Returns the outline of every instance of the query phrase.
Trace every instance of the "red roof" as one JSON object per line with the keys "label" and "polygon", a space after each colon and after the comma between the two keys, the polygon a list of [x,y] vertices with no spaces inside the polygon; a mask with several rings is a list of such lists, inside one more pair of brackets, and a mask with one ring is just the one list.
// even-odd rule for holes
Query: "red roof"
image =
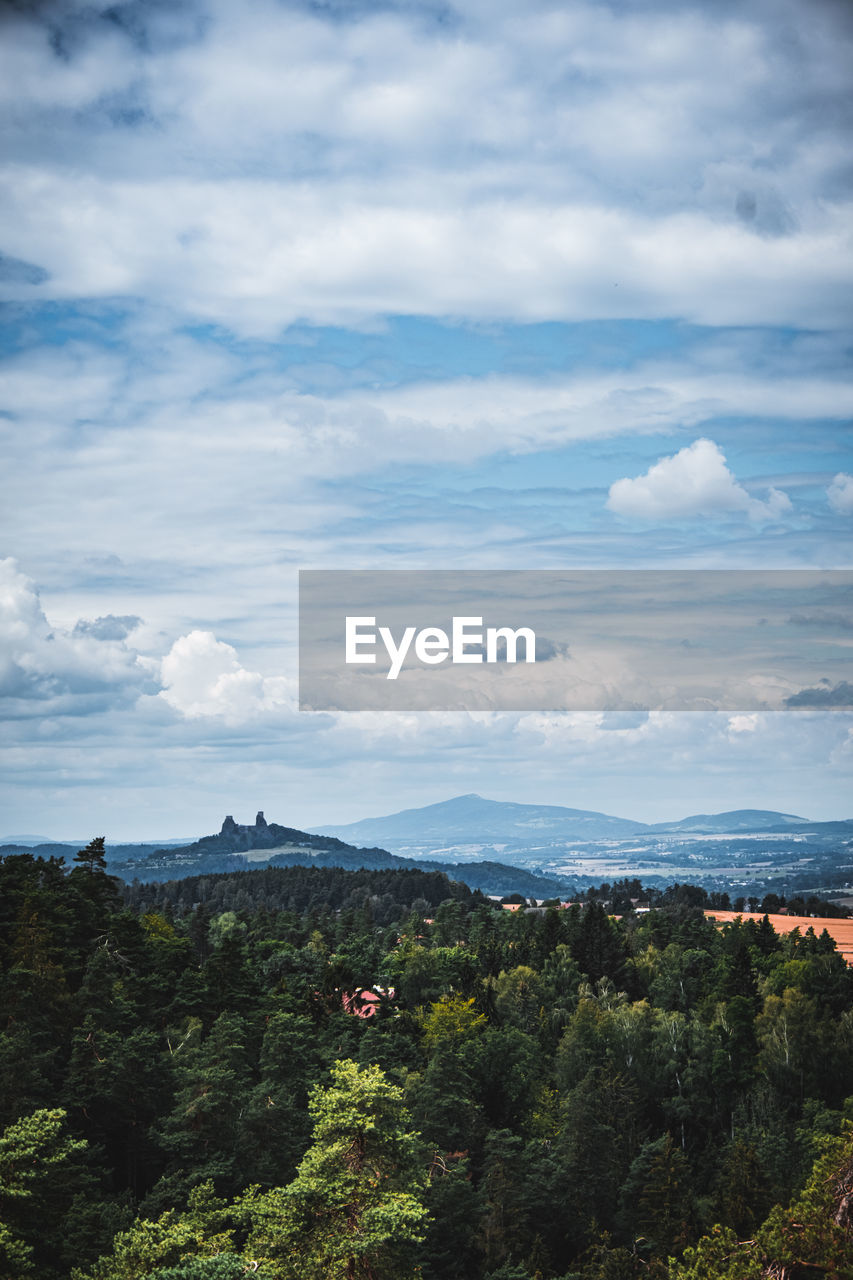
{"label": "red roof", "polygon": [[393,988],[384,991],[381,987],[378,991],[367,988],[342,993],[342,1004],[345,1012],[363,1018],[370,1018],[375,1015],[384,994],[392,999],[396,993]]}

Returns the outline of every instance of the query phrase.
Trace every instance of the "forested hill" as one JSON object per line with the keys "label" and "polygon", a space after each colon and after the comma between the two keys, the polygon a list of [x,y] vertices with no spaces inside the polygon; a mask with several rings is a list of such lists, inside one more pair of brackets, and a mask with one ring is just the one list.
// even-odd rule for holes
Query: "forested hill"
{"label": "forested hill", "polygon": [[265,820],[263,812],[259,812],[253,824],[237,824],[231,815],[226,816],[219,832],[176,847],[158,849],[139,861],[111,863],[111,871],[125,878],[131,872],[143,879],[164,879],[163,873],[189,874],[188,867],[200,871],[236,869],[249,865],[248,854],[261,855],[252,859],[258,862],[280,860],[279,865],[296,865],[285,860],[297,858],[303,866],[307,859],[335,858],[334,865],[353,867],[369,864],[375,868],[395,866],[399,859],[382,849],[359,849],[334,837],[308,833]]}
{"label": "forested hill", "polygon": [[715,927],[694,904],[705,891],[684,885],[651,894],[653,909],[639,916],[629,908],[642,887],[626,881],[618,920],[593,898],[569,908],[506,911],[439,873],[411,870],[272,869],[125,887],[109,875],[97,839],[67,867],[28,854],[0,859],[0,1276],[5,1280],[343,1280],[722,1280],[853,1275],[853,976],[827,934],[776,935],[766,917]]}
{"label": "forested hill", "polygon": [[187,877],[235,872],[262,865],[279,868],[308,867],[378,870],[428,870],[441,872],[451,879],[463,880],[470,888],[497,895],[516,893],[543,898],[555,896],[571,897],[575,890],[570,881],[491,861],[461,864],[432,860],[415,860],[391,853],[381,848],[359,848],[327,835],[312,834],[266,821],[260,811],[254,824],[239,825],[229,815],[225,818],[220,832],[172,849],[160,849],[139,860],[110,863],[110,871],[127,881],[164,882]]}
{"label": "forested hill", "polygon": [[230,873],[188,877],[165,883],[134,883],[123,889],[124,900],[136,910],[144,913],[152,910],[184,913],[202,906],[208,911],[333,911],[368,905],[377,923],[388,923],[402,912],[413,910],[430,912],[447,900],[462,902],[468,909],[485,898],[461,882],[450,880],[443,872],[395,868],[388,870],[363,869],[349,870],[333,867],[268,867],[238,874]]}
{"label": "forested hill", "polygon": [[298,845],[310,849],[336,850],[350,853],[355,847],[330,836],[312,834],[273,822],[267,823],[262,811],[257,814],[255,824],[237,824],[231,815],[226,816],[218,833],[203,837],[191,844],[179,846],[176,851],[190,855],[236,853],[260,850],[272,851],[278,848]]}

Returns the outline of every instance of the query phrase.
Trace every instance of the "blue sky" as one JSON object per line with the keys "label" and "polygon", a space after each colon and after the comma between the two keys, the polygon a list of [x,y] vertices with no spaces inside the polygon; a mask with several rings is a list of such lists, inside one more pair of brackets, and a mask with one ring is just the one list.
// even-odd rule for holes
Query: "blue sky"
{"label": "blue sky", "polygon": [[616,728],[605,716],[310,715],[296,710],[296,576],[298,568],[850,568],[853,515],[850,354],[853,17],[835,0],[750,0],[745,3],[406,2],[381,4],[45,2],[0,16],[2,372],[3,528],[0,549],[0,766],[5,830],[134,838],[212,831],[225,811],[306,826],[360,818],[465,792],[599,809],[650,820],[747,805],[832,817],[848,814],[853,736],[848,713],[654,714],[638,725]]}

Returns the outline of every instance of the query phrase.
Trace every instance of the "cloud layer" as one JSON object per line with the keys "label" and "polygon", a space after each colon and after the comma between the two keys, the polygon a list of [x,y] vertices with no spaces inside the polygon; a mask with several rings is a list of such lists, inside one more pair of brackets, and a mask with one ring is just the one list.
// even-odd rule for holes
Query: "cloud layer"
{"label": "cloud layer", "polygon": [[178,5],[168,19],[160,6],[48,6],[40,15],[7,16],[2,82],[8,123],[4,190],[8,256],[32,268],[13,272],[6,284],[19,299],[139,295],[247,333],[270,334],[295,321],[350,323],[389,313],[537,320],[679,315],[705,324],[843,324],[851,279],[845,128],[849,123],[850,30],[838,6],[814,2],[806,23],[798,0],[767,8],[758,0],[728,12],[650,4],[634,11],[582,3],[566,6],[503,4],[499,12],[462,2],[438,16],[425,5],[357,10],[342,19],[300,4],[253,6],[251,19],[222,0],[209,0],[202,9]]}

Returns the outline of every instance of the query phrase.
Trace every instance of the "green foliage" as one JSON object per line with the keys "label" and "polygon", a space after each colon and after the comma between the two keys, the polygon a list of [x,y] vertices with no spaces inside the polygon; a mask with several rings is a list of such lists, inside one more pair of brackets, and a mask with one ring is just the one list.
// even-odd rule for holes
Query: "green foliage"
{"label": "green foliage", "polygon": [[[486,1275],[543,1280],[756,1280],[772,1273],[846,1275],[851,1231],[845,1117],[853,1118],[853,975],[824,936],[775,936],[767,920],[718,929],[701,915],[704,891],[682,885],[654,894],[657,910],[635,917],[624,903],[643,896],[639,883],[603,888],[568,910],[503,912],[437,873],[293,868],[127,888],[124,905],[91,846],[71,868],[27,854],[0,860],[0,1126],[0,1278],[12,1280],[227,1280],[250,1273],[272,1280],[351,1279],[485,1280]],[[348,1016],[340,994],[365,985],[387,992],[375,1017]],[[606,915],[613,894],[628,915],[621,924]],[[695,1240],[717,1218],[720,1227]]]}
{"label": "green foliage", "polygon": [[474,998],[464,999],[457,996],[446,996],[431,1005],[429,1012],[422,1013],[419,1020],[423,1029],[424,1041],[429,1050],[441,1046],[455,1046],[484,1030],[488,1024],[486,1017],[476,1010]]}
{"label": "green foliage", "polygon": [[624,1228],[636,1250],[645,1258],[654,1255],[664,1257],[682,1251],[691,1238],[694,1198],[691,1192],[689,1166],[684,1154],[668,1133],[661,1138],[645,1143],[630,1168],[620,1196],[620,1215]]}
{"label": "green foliage", "polygon": [[20,1119],[8,1127],[0,1139],[0,1267],[7,1280],[30,1275],[47,1274],[59,1245],[56,1234],[57,1220],[67,1209],[73,1195],[74,1179],[80,1168],[79,1159],[87,1143],[72,1138],[65,1131],[66,1113],[59,1109],[42,1109]]}
{"label": "green foliage", "polygon": [[[73,1280],[142,1280],[168,1268],[178,1268],[178,1275],[184,1274],[181,1269],[191,1260],[199,1258],[217,1258],[231,1252],[233,1237],[233,1216],[224,1202],[216,1197],[211,1185],[207,1183],[195,1188],[190,1195],[185,1212],[169,1210],[154,1220],[139,1218],[131,1228],[116,1235],[111,1256],[101,1259],[90,1272],[75,1271]],[[214,1270],[213,1277],[220,1278]]]}
{"label": "green foliage", "polygon": [[853,1274],[853,1217],[850,1212],[853,1199],[853,1133],[849,1130],[843,1137],[826,1139],[820,1144],[823,1150],[803,1191],[786,1210],[779,1206],[774,1207],[756,1238],[756,1249],[765,1262],[793,1271],[809,1268],[840,1276]]}
{"label": "green foliage", "polygon": [[233,1253],[223,1253],[210,1258],[191,1258],[177,1265],[157,1270],[151,1274],[150,1280],[244,1280],[247,1270],[242,1258]]}
{"label": "green foliage", "polygon": [[494,1004],[499,1016],[505,1021],[527,1032],[536,1033],[544,1016],[544,984],[539,974],[528,965],[519,965],[508,972],[502,970],[494,984]]}
{"label": "green foliage", "polygon": [[192,1167],[194,1181],[211,1180],[221,1189],[233,1192],[238,1189],[241,1140],[244,1130],[244,1111],[248,1102],[246,1087],[249,1073],[246,1021],[238,1015],[225,1012],[219,1016],[202,1042],[173,1057],[176,1086],[174,1107],[163,1123],[160,1135],[161,1146],[172,1158],[172,1167]]}
{"label": "green foliage", "polygon": [[386,973],[397,991],[400,1002],[410,1009],[438,1001],[450,992],[462,996],[469,995],[476,984],[476,965],[470,953],[463,947],[424,946],[409,935],[404,935],[402,942],[382,960],[382,971]]}
{"label": "green foliage", "polygon": [[750,1236],[769,1208],[769,1188],[755,1145],[739,1134],[728,1146],[723,1162],[717,1190],[717,1200],[720,1219],[730,1224],[741,1239]]}
{"label": "green foliage", "polygon": [[730,1228],[717,1227],[694,1248],[685,1250],[683,1264],[671,1266],[671,1280],[763,1280],[767,1276],[794,1277],[816,1274],[840,1280],[853,1274],[853,1133],[849,1130],[843,1137],[822,1139],[822,1152],[803,1191],[787,1209],[775,1206],[753,1239],[741,1242]]}
{"label": "green foliage", "polygon": [[483,1193],[473,1182],[469,1161],[464,1157],[448,1153],[448,1159],[436,1152],[430,1172],[425,1203],[429,1213],[424,1244],[421,1255],[425,1275],[433,1280],[466,1280],[479,1273],[479,1243],[471,1226],[481,1218],[483,1210]]}
{"label": "green foliage", "polygon": [[567,1203],[565,1230],[572,1248],[578,1252],[590,1243],[596,1224],[612,1223],[621,1188],[639,1148],[637,1095],[634,1087],[619,1073],[593,1068],[565,1098],[563,1130],[557,1142],[561,1183]]}
{"label": "green foliage", "polygon": [[101,836],[92,839],[84,849],[77,852],[74,856],[74,861],[81,868],[91,874],[106,871],[105,843],[105,837]]}
{"label": "green foliage", "polygon": [[307,1017],[278,1010],[267,1021],[259,1057],[259,1079],[247,1093],[237,1090],[242,1103],[234,1139],[238,1170],[243,1181],[268,1186],[284,1185],[292,1179],[297,1165],[309,1142],[311,1127],[308,1111],[308,1097],[311,1085],[323,1067],[323,1058],[316,1041],[315,1029]]}
{"label": "green foliage", "polygon": [[295,1179],[286,1189],[248,1196],[243,1203],[254,1226],[246,1250],[251,1257],[262,1260],[267,1274],[288,1280],[405,1280],[416,1273],[412,1246],[422,1242],[427,1211],[424,1205],[426,1177],[419,1139],[409,1127],[400,1089],[390,1084],[377,1067],[360,1068],[354,1061],[344,1060],[333,1065],[331,1086],[313,1089],[308,1108],[314,1121],[313,1142],[300,1164]]}

